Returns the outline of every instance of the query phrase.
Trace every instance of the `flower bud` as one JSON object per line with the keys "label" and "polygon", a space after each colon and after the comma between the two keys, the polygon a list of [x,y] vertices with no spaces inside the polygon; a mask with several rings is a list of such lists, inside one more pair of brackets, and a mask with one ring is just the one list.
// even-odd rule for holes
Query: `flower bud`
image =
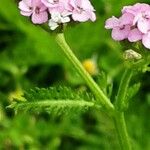
{"label": "flower bud", "polygon": [[138,60],[142,58],[142,55],[138,53],[131,49],[127,50],[126,50],[123,55],[123,58],[126,60]]}

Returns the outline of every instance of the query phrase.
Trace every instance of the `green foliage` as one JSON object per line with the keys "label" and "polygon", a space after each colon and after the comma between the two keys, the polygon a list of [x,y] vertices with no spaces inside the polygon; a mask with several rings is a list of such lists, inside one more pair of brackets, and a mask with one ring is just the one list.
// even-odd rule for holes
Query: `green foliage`
{"label": "green foliage", "polygon": [[90,102],[83,101],[77,100],[73,101],[69,100],[56,100],[50,99],[52,100],[48,100],[40,101],[40,100],[33,102],[25,102],[17,104],[14,104],[13,106],[16,112],[29,112],[36,113],[43,112],[47,112],[56,116],[56,115],[60,115],[65,114],[72,113],[72,114],[76,112],[76,113],[87,110],[89,108],[94,106],[94,103]]}
{"label": "green foliage", "polygon": [[16,99],[19,103],[15,102],[11,105],[9,107],[15,109],[16,113],[19,112],[27,112],[36,113],[43,112],[47,112],[54,115],[59,115],[72,113],[72,114],[76,112],[76,113],[84,111],[91,107],[94,107],[94,102],[91,101],[94,100],[93,96],[86,93],[80,92],[75,92],[69,88],[65,87],[53,87],[55,88],[50,88],[46,89],[42,88],[43,89],[36,88],[27,92],[26,93],[23,99],[23,103],[22,100]]}
{"label": "green foliage", "polygon": [[137,83],[135,84],[128,89],[127,95],[126,99],[130,100],[138,93],[141,86],[141,83]]}
{"label": "green foliage", "polygon": [[111,76],[106,74],[104,71],[101,71],[99,75],[96,76],[96,81],[99,86],[100,88],[101,86],[101,88],[106,95],[108,95],[109,99],[112,95],[113,86],[113,82]]}
{"label": "green foliage", "polygon": [[141,83],[137,83],[128,88],[127,94],[124,102],[124,108],[127,109],[129,105],[129,104],[131,101],[131,99],[132,101],[135,96],[136,96],[140,89],[141,85]]}
{"label": "green foliage", "polygon": [[79,100],[83,100],[85,99],[87,101],[94,101],[94,96],[92,94],[82,91],[75,90],[75,91],[72,89],[68,87],[64,86],[59,86],[55,87],[51,87],[46,89],[44,88],[38,88],[32,89],[26,92],[25,93],[24,98],[25,96],[25,99],[32,101],[37,100],[54,99],[59,100],[57,99],[62,99]]}
{"label": "green foliage", "polygon": [[[112,120],[103,112],[87,108],[95,107],[93,97],[85,92],[78,92],[77,88],[84,91],[88,91],[84,83],[61,53],[59,48],[55,42],[51,33],[47,33],[38,26],[34,26],[26,17],[21,16],[17,7],[17,0],[0,0],[0,88],[0,149],[30,149],[71,150],[112,150],[120,150]],[[97,80],[100,86],[103,86],[103,89],[113,100],[116,95],[121,76],[120,76],[123,69],[122,62],[122,53],[123,49],[118,42],[112,40],[110,32],[104,29],[104,23],[107,18],[113,15],[119,16],[121,8],[125,5],[133,4],[136,2],[150,2],[146,0],[91,0],[96,9],[97,19],[95,23],[88,22],[67,27],[66,34],[67,40],[77,56],[81,61],[96,55],[97,59],[97,64],[100,75]],[[133,147],[133,150],[150,150],[150,121],[149,117],[150,103],[150,93],[149,89],[150,81],[150,76],[148,64],[142,70],[147,74],[137,75],[135,83],[141,80],[141,86],[137,96],[135,94],[138,90],[138,84],[128,89],[128,94],[131,103],[126,114],[126,120]],[[18,110],[18,114],[14,116],[14,111],[5,107],[13,103],[9,100],[9,96],[16,91],[18,87],[27,92],[24,95],[26,102],[16,101],[15,105]],[[55,109],[56,113],[55,119],[50,115],[41,113],[37,114],[37,108],[41,110],[46,109],[45,106],[39,107],[38,102],[44,104],[45,101],[48,101],[48,108],[51,106],[50,110]],[[56,88],[46,88],[52,86],[57,87],[57,85],[66,85],[71,87],[71,91],[67,89],[60,94]],[[28,109],[27,111],[35,113],[21,114],[24,109]],[[59,118],[58,114],[71,114],[64,117]],[[78,110],[84,110],[84,113],[76,115]],[[34,110],[29,108],[29,104],[34,104]],[[140,65],[134,69],[141,71]],[[70,117],[75,113],[76,117]],[[68,90],[67,95],[63,93]],[[113,94],[111,93],[112,89],[113,82]],[[73,102],[76,107],[72,107]],[[54,93],[48,92],[52,90]],[[58,102],[59,107],[56,106]],[[40,87],[35,89],[34,87]]]}

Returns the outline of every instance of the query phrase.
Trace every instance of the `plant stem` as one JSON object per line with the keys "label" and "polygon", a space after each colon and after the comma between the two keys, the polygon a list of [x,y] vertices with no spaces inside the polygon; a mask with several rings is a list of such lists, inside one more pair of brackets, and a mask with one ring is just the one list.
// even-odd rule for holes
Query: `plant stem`
{"label": "plant stem", "polygon": [[121,150],[131,150],[131,147],[128,134],[127,130],[124,116],[124,112],[117,112],[117,110],[114,117],[114,121],[115,127],[117,131],[119,142],[120,142]]}
{"label": "plant stem", "polygon": [[126,99],[125,101],[126,97],[127,91],[131,78],[133,74],[133,71],[130,69],[126,69],[122,77],[118,92],[117,97],[115,103],[116,109],[122,111],[124,109],[125,103]]}
{"label": "plant stem", "polygon": [[132,75],[132,71],[128,69],[129,70],[126,70],[122,78],[121,83],[119,88],[117,97],[116,101],[116,105],[115,109],[114,106],[110,101],[108,97],[107,97],[96,83],[89,74],[84,68],[80,62],[76,57],[69,46],[68,45],[65,40],[64,34],[62,33],[58,33],[56,36],[56,41],[63,51],[63,52],[68,59],[73,65],[77,71],[81,76],[89,87],[100,103],[103,106],[109,111],[113,112],[113,116],[115,125],[122,150],[131,150],[129,139],[127,131],[124,117],[124,113],[121,108],[124,106],[124,102],[127,91],[128,86]]}
{"label": "plant stem", "polygon": [[115,127],[117,131],[118,137],[120,142],[121,148],[123,150],[131,150],[130,141],[129,143],[129,138],[126,126],[124,115],[124,110],[126,99],[127,90],[132,76],[133,75],[133,71],[130,69],[126,69],[122,77],[118,92],[117,97],[115,103],[115,109],[116,111],[114,115],[114,119]]}
{"label": "plant stem", "polygon": [[63,33],[57,33],[56,38],[56,40],[58,44],[61,48],[68,59],[73,65],[77,71],[81,76],[89,87],[95,96],[102,106],[103,106],[110,111],[114,112],[114,107],[113,105],[108,98],[99,87],[92,78],[89,74],[84,68],[80,62],[74,54],[71,49],[66,42],[65,38]]}

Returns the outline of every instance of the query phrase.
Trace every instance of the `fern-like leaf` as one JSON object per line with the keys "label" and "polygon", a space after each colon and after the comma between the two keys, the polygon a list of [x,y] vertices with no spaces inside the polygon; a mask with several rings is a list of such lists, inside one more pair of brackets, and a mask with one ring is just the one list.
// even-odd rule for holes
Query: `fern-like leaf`
{"label": "fern-like leaf", "polygon": [[127,93],[126,98],[124,102],[124,106],[126,110],[127,109],[130,101],[138,92],[141,86],[141,83],[137,83],[135,84],[129,88]]}
{"label": "fern-like leaf", "polygon": [[45,100],[43,101],[27,102],[18,103],[17,105],[17,102],[14,106],[16,113],[19,112],[26,112],[35,113],[46,112],[55,115],[67,114],[71,112],[80,112],[85,111],[91,107],[95,106],[93,102],[82,101],[80,100]]}
{"label": "fern-like leaf", "polygon": [[137,83],[135,84],[131,87],[128,89],[128,91],[127,96],[126,96],[128,100],[132,99],[138,92],[141,86],[141,83]]}
{"label": "fern-like leaf", "polygon": [[82,112],[87,110],[87,109],[95,106],[94,102],[94,98],[93,95],[85,92],[74,91],[70,88],[66,87],[52,87],[47,89],[43,88],[37,88],[27,91],[24,96],[25,101],[22,102],[18,100],[8,107],[13,108],[14,108],[16,112],[29,112],[33,113],[48,112],[48,113],[56,115],[67,114],[71,112]]}

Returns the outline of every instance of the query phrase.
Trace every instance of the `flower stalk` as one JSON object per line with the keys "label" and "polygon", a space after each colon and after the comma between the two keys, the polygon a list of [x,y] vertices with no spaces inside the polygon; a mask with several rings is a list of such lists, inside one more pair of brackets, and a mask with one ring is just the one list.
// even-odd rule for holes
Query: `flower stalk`
{"label": "flower stalk", "polygon": [[115,106],[117,110],[122,111],[123,111],[126,104],[125,105],[126,100],[126,96],[130,81],[133,74],[133,71],[130,69],[126,69],[122,77],[119,88],[117,96],[115,103]]}
{"label": "flower stalk", "polygon": [[115,115],[114,116],[114,122],[118,137],[121,148],[121,150],[131,150],[131,147],[129,138],[127,130],[124,116],[124,112],[122,112],[116,111]]}
{"label": "flower stalk", "polygon": [[115,103],[115,111],[116,111],[114,115],[114,122],[115,126],[118,136],[118,137],[122,150],[131,150],[131,147],[129,137],[127,130],[127,129],[124,116],[124,111],[126,104],[125,105],[126,101],[126,96],[130,81],[133,74],[133,71],[129,68],[127,68],[124,73],[121,80],[117,96]]}
{"label": "flower stalk", "polygon": [[129,70],[126,70],[121,81],[120,87],[119,87],[115,108],[114,106],[109,99],[103,92],[100,88],[92,78],[89,74],[84,68],[80,62],[74,54],[71,49],[66,42],[65,38],[63,33],[57,33],[56,37],[56,41],[63,51],[63,52],[68,59],[73,65],[77,71],[79,73],[86,83],[96,97],[98,102],[105,108],[110,112],[110,110],[113,114],[113,116],[115,127],[117,131],[118,136],[122,150],[131,150],[131,148],[125,122],[124,113],[121,108],[124,106],[124,102],[130,80],[132,76],[132,71],[128,69]]}
{"label": "flower stalk", "polygon": [[99,87],[92,78],[89,74],[84,68],[80,62],[76,57],[72,51],[71,49],[66,42],[65,38],[63,33],[57,33],[56,37],[56,41],[58,44],[62,49],[65,55],[68,59],[73,65],[77,71],[81,76],[84,80],[93,93],[97,99],[98,102],[103,106],[104,106],[104,108],[108,109],[108,110],[113,112],[114,111],[114,107],[113,105],[108,98]]}

